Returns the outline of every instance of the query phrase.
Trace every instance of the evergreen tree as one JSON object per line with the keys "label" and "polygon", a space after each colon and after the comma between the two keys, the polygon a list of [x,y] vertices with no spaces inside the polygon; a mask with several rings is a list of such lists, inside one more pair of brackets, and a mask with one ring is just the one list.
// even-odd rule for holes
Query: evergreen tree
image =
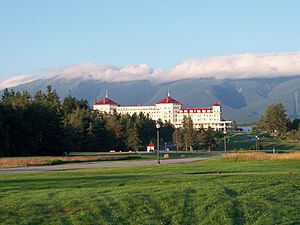
{"label": "evergreen tree", "polygon": [[57,91],[53,90],[51,86],[49,84],[47,87],[46,101],[46,105],[52,110],[59,112],[61,107],[61,103],[59,97],[56,92]]}
{"label": "evergreen tree", "polygon": [[293,130],[298,130],[299,128],[300,123],[300,119],[296,119],[298,118],[294,119],[292,122],[289,118],[288,120],[287,129],[288,131]]}
{"label": "evergreen tree", "polygon": [[6,139],[5,146],[6,155],[30,155],[34,154],[39,155],[54,155],[61,154],[63,146],[61,145],[63,138],[62,134],[63,130],[60,116],[57,112],[57,109],[55,110],[50,109],[45,102],[45,96],[40,91],[35,95],[40,97],[38,102],[36,97],[33,100],[27,91],[23,91],[23,93],[5,90],[2,99],[2,103],[3,107],[2,112],[5,116],[2,122],[2,127],[5,127],[5,133]]}
{"label": "evergreen tree", "polygon": [[150,116],[145,116],[144,114],[140,113],[137,119],[136,124],[137,128],[139,133],[140,143],[142,146],[147,146],[150,142],[154,142],[155,141],[156,133],[156,122],[153,120],[148,117]]}
{"label": "evergreen tree", "polygon": [[15,95],[15,93],[13,89],[10,90],[10,92],[7,88],[3,91],[5,92],[3,93],[1,101],[3,106],[5,107],[6,106],[11,106],[12,104],[12,100]]}
{"label": "evergreen tree", "polygon": [[176,146],[176,149],[177,151],[183,147],[182,135],[180,129],[178,128],[176,128],[175,131],[174,131],[172,136],[173,142]]}
{"label": "evergreen tree", "polygon": [[131,150],[135,151],[136,152],[138,151],[139,147],[140,140],[138,134],[138,130],[135,124],[134,123],[133,127],[129,128],[127,131],[127,137],[126,141],[128,149]]}
{"label": "evergreen tree", "polygon": [[205,131],[204,129],[200,129],[200,130],[197,134],[198,144],[200,149],[206,149],[206,136]]}
{"label": "evergreen tree", "polygon": [[74,150],[78,151],[82,150],[82,148],[84,144],[87,137],[87,130],[89,126],[89,112],[88,110],[77,107],[71,114],[69,114],[67,120],[66,118],[67,124],[68,125],[75,129],[68,128],[68,132],[74,131],[73,132],[75,133],[71,134],[69,133],[73,138],[73,142]]}
{"label": "evergreen tree", "polygon": [[76,109],[78,105],[76,103],[76,98],[69,96],[67,96],[63,101],[61,107],[62,112],[64,117],[66,117],[70,114]]}
{"label": "evergreen tree", "polygon": [[126,120],[122,118],[122,116],[118,114],[114,113],[113,115],[108,115],[105,117],[106,121],[106,126],[108,134],[108,140],[106,140],[110,143],[108,145],[110,149],[118,150],[122,150],[126,148],[125,140],[126,135],[125,128],[126,124],[123,122],[126,122]]}
{"label": "evergreen tree", "polygon": [[216,144],[216,140],[214,136],[214,130],[213,132],[212,128],[209,127],[206,131],[205,129],[205,144],[207,147],[208,151],[210,151],[214,148]]}
{"label": "evergreen tree", "polygon": [[196,140],[195,134],[195,130],[193,126],[193,122],[191,118],[191,117],[184,116],[183,119],[182,125],[183,141],[184,145],[186,150],[190,150],[191,152],[193,150],[193,146]]}
{"label": "evergreen tree", "polygon": [[9,143],[7,130],[6,129],[4,125],[5,121],[5,115],[3,113],[3,109],[1,101],[0,104],[0,156],[2,156],[7,155],[7,151],[9,147]]}
{"label": "evergreen tree", "polygon": [[87,100],[80,99],[82,100],[77,100],[77,99],[71,96],[67,96],[63,101],[61,105],[61,109],[64,116],[65,117],[73,112],[77,107],[81,109],[89,109]]}
{"label": "evergreen tree", "polygon": [[172,142],[172,134],[174,133],[175,129],[174,125],[169,122],[166,122],[161,124],[160,133],[161,138],[163,142]]}

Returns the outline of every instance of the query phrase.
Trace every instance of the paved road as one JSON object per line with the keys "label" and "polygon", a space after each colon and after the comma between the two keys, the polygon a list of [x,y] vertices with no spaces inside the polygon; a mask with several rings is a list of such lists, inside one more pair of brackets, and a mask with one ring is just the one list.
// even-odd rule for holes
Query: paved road
{"label": "paved road", "polygon": [[[72,170],[81,169],[96,168],[119,167],[135,166],[144,165],[156,165],[158,161],[154,160],[140,160],[136,161],[104,161],[92,163],[69,164],[60,165],[46,166],[34,166],[28,167],[10,168],[0,169],[0,174],[10,173],[29,172],[42,172],[51,171]],[[201,157],[189,158],[173,159],[163,160],[162,159],[161,164],[166,164],[187,163],[192,162],[212,159],[216,157],[217,156],[213,156],[211,157]]]}

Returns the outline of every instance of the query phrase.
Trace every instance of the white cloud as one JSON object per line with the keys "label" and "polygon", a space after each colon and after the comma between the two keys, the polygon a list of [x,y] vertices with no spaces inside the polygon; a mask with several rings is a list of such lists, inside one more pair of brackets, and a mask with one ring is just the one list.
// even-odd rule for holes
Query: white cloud
{"label": "white cloud", "polygon": [[0,90],[3,89],[13,87],[22,84],[28,83],[33,81],[37,79],[35,76],[31,75],[22,75],[14,77],[8,79],[1,82],[0,83]]}
{"label": "white cloud", "polygon": [[122,81],[139,80],[146,79],[150,79],[153,69],[146,64],[134,65],[130,65],[123,67],[118,67],[110,65],[100,65],[94,64],[87,63],[75,65],[60,69],[53,70],[49,72],[47,76],[48,78],[52,77],[66,79],[73,79],[78,78],[83,79],[100,80],[109,82]]}
{"label": "white cloud", "polygon": [[[119,67],[111,65],[101,65],[88,63],[75,65],[49,71],[44,77],[45,79],[49,78],[60,79],[58,78],[69,79],[83,79],[100,80],[110,82],[140,80],[149,80],[157,82],[162,82],[194,78],[236,79],[259,78],[276,77],[300,75],[300,52],[289,52],[285,53],[263,53],[257,54],[249,53],[215,57],[200,59],[191,59],[177,65],[169,71],[161,69],[152,69],[148,64],[132,65],[128,65],[123,67]],[[29,82],[35,79],[33,75],[24,75],[9,79],[0,83],[0,89],[7,87],[12,87],[20,84]]]}
{"label": "white cloud", "polygon": [[141,65],[134,66],[132,65],[126,66],[120,69],[121,74],[122,73],[133,74],[150,74],[154,71],[153,70],[149,65],[145,64],[139,64]]}
{"label": "white cloud", "polygon": [[218,79],[242,79],[251,78],[274,77],[300,75],[300,52],[292,52],[288,53],[278,53],[256,54],[250,54],[250,53],[227,56],[214,57],[205,59],[194,59],[188,60],[174,67],[170,72],[166,78],[168,80],[176,80],[188,78],[206,78],[210,77]]}

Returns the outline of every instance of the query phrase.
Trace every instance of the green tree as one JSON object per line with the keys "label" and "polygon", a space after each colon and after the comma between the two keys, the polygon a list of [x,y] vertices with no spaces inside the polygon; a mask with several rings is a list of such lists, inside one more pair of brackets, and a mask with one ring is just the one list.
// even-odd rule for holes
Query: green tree
{"label": "green tree", "polygon": [[153,120],[148,117],[150,116],[145,116],[144,114],[140,113],[138,117],[137,116],[136,125],[139,133],[140,143],[143,147],[144,146],[148,145],[151,141],[154,142],[156,135],[156,122]]}
{"label": "green tree", "polygon": [[214,132],[212,128],[211,130],[210,126],[208,129],[204,131],[205,144],[208,150],[209,151],[210,151],[215,148],[217,140],[216,139],[214,136]]}
{"label": "green tree", "polygon": [[195,134],[195,130],[193,126],[193,122],[191,118],[191,117],[184,116],[183,118],[182,125],[183,142],[185,147],[186,151],[188,150],[192,151],[193,149],[193,145],[195,144],[196,138]]}
{"label": "green tree", "polygon": [[89,125],[89,111],[78,107],[70,114],[69,113],[68,120],[68,124],[72,125],[75,129],[77,129],[80,133],[84,134],[87,129]]}
{"label": "green tree", "polygon": [[0,156],[3,155],[7,155],[7,151],[9,147],[8,133],[4,125],[5,119],[4,120],[5,115],[3,113],[3,109],[1,101],[0,103]]}
{"label": "green tree", "polygon": [[257,129],[268,133],[273,136],[280,136],[284,134],[287,130],[287,125],[288,121],[285,108],[284,107],[281,103],[277,104],[273,104],[268,107],[265,112],[265,113],[257,123]]}
{"label": "green tree", "polygon": [[292,120],[288,119],[288,123],[287,127],[288,131],[294,130],[298,130],[299,128],[300,123],[300,119],[296,119],[298,118],[295,119],[291,121]]}
{"label": "green tree", "polygon": [[73,112],[77,107],[83,109],[88,109],[88,102],[86,100],[80,99],[82,100],[77,100],[77,99],[71,96],[67,96],[63,101],[61,105],[61,109],[64,116],[65,117]]}
{"label": "green tree", "polygon": [[172,136],[175,130],[175,129],[174,125],[169,122],[166,122],[161,124],[160,132],[160,136],[163,142],[172,142]]}
{"label": "green tree", "polygon": [[47,87],[46,98],[45,98],[47,106],[52,110],[59,112],[59,111],[61,107],[61,103],[59,97],[54,89],[49,85]]}
{"label": "green tree", "polygon": [[[82,150],[83,146],[84,146],[85,140],[87,137],[87,130],[89,126],[90,122],[89,116],[89,112],[88,110],[77,107],[71,114],[69,114],[67,119],[66,120],[66,126],[70,126],[73,128],[68,128],[69,135],[73,138],[72,142],[75,150],[78,151]],[[72,130],[74,133],[71,134]]]}
{"label": "green tree", "polygon": [[176,146],[176,147],[177,152],[180,148],[181,150],[183,146],[182,135],[181,130],[178,128],[176,128],[175,131],[174,131],[172,136],[173,142]]}
{"label": "green tree", "polygon": [[6,116],[2,118],[2,126],[5,130],[4,136],[5,138],[5,147],[1,146],[1,148],[5,149],[6,155],[58,155],[62,153],[63,146],[61,145],[63,138],[63,132],[62,119],[58,111],[60,104],[59,100],[56,108],[55,109],[46,104],[47,96],[40,92],[36,94],[37,98],[32,98],[27,91],[17,92],[5,90],[1,102],[2,108],[1,112]]}
{"label": "green tree", "polygon": [[12,104],[12,99],[14,98],[15,94],[14,90],[12,88],[10,91],[6,88],[4,91],[3,95],[2,96],[1,102],[4,107],[7,106],[11,106]]}
{"label": "green tree", "polygon": [[107,139],[108,145],[110,149],[119,150],[124,150],[126,147],[126,142],[125,144],[126,136],[125,128],[126,126],[126,119],[122,116],[118,114],[114,113],[113,115],[107,115],[104,117],[106,121],[104,122],[106,123]]}
{"label": "green tree", "polygon": [[137,125],[133,125],[133,127],[129,128],[127,131],[127,137],[126,141],[128,149],[137,152],[139,148],[140,140],[138,134],[138,130],[136,126]]}

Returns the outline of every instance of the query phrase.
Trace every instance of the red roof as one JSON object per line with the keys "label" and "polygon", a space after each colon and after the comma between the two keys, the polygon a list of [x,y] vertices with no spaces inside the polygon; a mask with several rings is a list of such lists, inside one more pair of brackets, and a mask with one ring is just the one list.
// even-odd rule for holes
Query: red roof
{"label": "red roof", "polygon": [[181,104],[181,103],[169,96],[156,103],[157,104],[166,104],[170,103],[177,104]]}
{"label": "red roof", "polygon": [[219,103],[216,103],[212,106],[220,106],[222,105],[218,102]]}
{"label": "red roof", "polygon": [[149,147],[155,147],[155,145],[151,143],[150,143],[146,146]]}
{"label": "red roof", "polygon": [[114,105],[118,106],[119,104],[115,102],[108,98],[105,98],[95,104],[96,105],[102,105],[106,104],[110,105]]}

